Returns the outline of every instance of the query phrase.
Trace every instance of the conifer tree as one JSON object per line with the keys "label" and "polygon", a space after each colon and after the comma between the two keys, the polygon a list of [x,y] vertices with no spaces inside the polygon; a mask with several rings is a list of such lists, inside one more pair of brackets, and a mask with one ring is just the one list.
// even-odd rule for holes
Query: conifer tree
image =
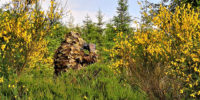
{"label": "conifer tree", "polygon": [[93,23],[89,15],[87,14],[84,21],[83,20],[84,26],[84,31],[85,33],[83,34],[87,34],[91,33],[91,29],[93,25]]}
{"label": "conifer tree", "polygon": [[130,29],[131,16],[129,16],[128,9],[128,0],[120,0],[118,1],[117,14],[119,15],[115,16],[114,17],[114,24],[117,29],[118,32],[122,32],[127,33],[131,30]]}
{"label": "conifer tree", "polygon": [[83,22],[84,26],[83,24],[83,35],[84,39],[89,40],[87,41],[93,42],[93,40],[95,40],[97,34],[95,33],[97,33],[96,30],[96,25],[95,24],[91,19],[89,15],[86,15],[85,20]]}
{"label": "conifer tree", "polygon": [[[200,5],[200,0],[162,0],[161,4],[165,6],[169,6],[170,10],[174,12],[176,7],[179,6],[183,6],[185,4],[191,4],[192,8],[194,8],[199,9]],[[160,8],[160,3],[150,3],[150,6],[151,4],[157,13],[158,11],[159,6]]]}
{"label": "conifer tree", "polygon": [[104,17],[101,10],[99,9],[98,13],[97,14],[97,22],[98,20],[97,25],[97,29],[98,33],[102,34],[103,32],[103,26],[104,24],[103,19]]}

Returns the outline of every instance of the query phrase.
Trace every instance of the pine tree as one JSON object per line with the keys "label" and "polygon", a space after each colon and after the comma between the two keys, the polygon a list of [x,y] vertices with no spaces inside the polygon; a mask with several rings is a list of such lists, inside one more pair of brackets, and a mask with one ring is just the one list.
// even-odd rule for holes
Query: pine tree
{"label": "pine tree", "polygon": [[93,23],[89,15],[87,14],[84,21],[83,20],[84,26],[84,28],[85,32],[84,30],[85,33],[83,34],[87,34],[91,33],[91,29],[93,25]]}
{"label": "pine tree", "polygon": [[97,25],[95,25],[97,24],[93,22],[89,16],[88,14],[85,18],[86,19],[82,22],[84,23],[83,28],[83,36],[84,40],[88,41],[86,42],[94,43],[98,46],[102,45],[101,44],[101,40],[102,34],[99,34]]}
{"label": "pine tree", "polygon": [[104,24],[103,19],[104,17],[101,10],[99,9],[97,16],[97,22],[98,20],[97,25],[97,29],[98,33],[102,34],[103,32],[103,26]]}
{"label": "pine tree", "polygon": [[116,34],[116,30],[114,29],[116,29],[112,20],[110,20],[106,25],[105,32],[106,40],[110,42],[112,42],[110,41],[114,42],[113,39],[116,35],[115,32]]}
{"label": "pine tree", "polygon": [[[169,6],[169,9],[173,12],[174,12],[176,7],[179,6],[183,6],[185,4],[189,4],[187,3],[191,4],[192,8],[196,8],[198,10],[200,6],[200,0],[162,0],[161,4],[165,6]],[[154,12],[158,12],[159,11],[158,8],[160,7],[160,3],[151,3],[151,4],[155,10],[154,11]]]}
{"label": "pine tree", "polygon": [[128,9],[128,0],[120,0],[118,1],[117,14],[119,15],[115,16],[114,17],[114,24],[116,27],[118,32],[120,32],[129,33],[130,29],[131,16],[129,16]]}
{"label": "pine tree", "polygon": [[84,23],[83,28],[83,35],[84,39],[89,41],[92,42],[95,40],[97,34],[96,29],[96,25],[95,24],[91,19],[89,15],[86,15],[85,20],[82,22]]}

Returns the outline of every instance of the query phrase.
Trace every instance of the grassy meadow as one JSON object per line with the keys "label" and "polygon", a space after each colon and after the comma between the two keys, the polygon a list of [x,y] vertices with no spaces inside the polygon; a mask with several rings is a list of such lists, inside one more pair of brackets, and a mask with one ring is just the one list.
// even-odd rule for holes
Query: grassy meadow
{"label": "grassy meadow", "polygon": [[[48,11],[41,9],[42,4],[40,0],[12,0],[0,8],[0,96],[0,100],[196,100],[200,99],[200,16],[200,1],[180,0],[170,0],[170,3],[155,4],[142,1],[137,4],[141,6],[141,14],[140,21],[131,19],[128,13],[128,0],[118,0],[117,15],[113,17],[112,21],[108,22],[104,22],[103,11],[99,10],[97,13],[97,18],[98,22],[93,22],[89,16],[86,17],[82,25],[63,24],[62,21],[64,11],[60,8],[58,0],[49,0],[50,5]],[[87,43],[95,43],[98,56],[98,61],[79,70],[70,69],[58,76],[54,76],[54,56],[56,49],[60,46],[66,35],[71,31],[78,32]],[[139,27],[130,27],[133,23]]]}

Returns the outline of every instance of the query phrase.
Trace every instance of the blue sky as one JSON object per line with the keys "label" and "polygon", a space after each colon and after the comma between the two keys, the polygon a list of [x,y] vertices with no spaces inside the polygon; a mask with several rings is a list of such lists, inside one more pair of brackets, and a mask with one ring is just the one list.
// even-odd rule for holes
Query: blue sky
{"label": "blue sky", "polygon": [[[97,12],[100,8],[103,13],[104,17],[104,21],[109,21],[115,14],[116,16],[116,9],[118,5],[117,4],[118,0],[56,0],[62,3],[60,4],[63,5],[67,2],[67,7],[65,8],[65,12],[67,12],[69,16],[69,12],[73,15],[74,19],[74,24],[82,24],[82,22],[87,14],[89,15],[94,22],[96,22],[96,18]],[[137,2],[137,1],[141,1],[139,0],[130,0],[128,1],[129,7],[129,13],[132,17],[132,18],[136,17],[140,17],[140,7]],[[46,9],[48,8],[49,4],[48,2],[51,0],[42,0],[46,3],[43,3],[42,7]],[[147,0],[150,2],[157,3],[161,2],[161,0]],[[11,1],[9,0],[0,0],[0,5],[6,2]],[[66,15],[63,21],[65,21],[66,22],[68,18]]]}
{"label": "blue sky", "polygon": [[[75,19],[75,23],[82,23],[82,21],[85,17],[88,14],[92,19],[92,20],[96,21],[96,15],[98,10],[101,9],[104,15],[105,19],[103,20],[108,21],[115,15],[116,15],[117,2],[119,0],[68,0],[68,9],[70,9],[72,14],[73,15]],[[129,0],[129,13],[133,18],[136,17],[140,17],[140,7],[137,2],[139,0]],[[149,2],[152,2],[157,3],[161,1],[162,0],[149,0]]]}

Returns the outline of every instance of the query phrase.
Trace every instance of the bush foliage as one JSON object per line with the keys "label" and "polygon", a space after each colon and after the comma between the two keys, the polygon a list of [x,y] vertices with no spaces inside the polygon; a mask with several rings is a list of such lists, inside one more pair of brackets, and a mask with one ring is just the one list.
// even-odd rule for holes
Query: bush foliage
{"label": "bush foliage", "polygon": [[[135,81],[135,84],[138,84],[149,94],[150,98],[155,98],[151,96],[154,96],[160,99],[163,99],[171,93],[173,94],[172,98],[180,98],[182,93],[187,98],[199,98],[200,92],[199,87],[198,89],[199,81],[199,33],[200,28],[199,26],[200,22],[199,17],[199,11],[195,12],[195,9],[191,8],[190,4],[179,7],[176,8],[175,12],[171,12],[170,10],[165,7],[161,5],[159,11],[152,19],[152,23],[155,28],[149,29],[137,29],[135,33],[130,35],[125,36],[122,32],[118,34],[118,38],[116,40],[116,45],[110,50],[113,63],[110,67],[115,70],[116,73],[122,73],[125,69],[132,78],[136,78],[135,80],[139,80],[139,84]],[[146,81],[146,84],[142,84],[142,83]],[[167,85],[168,81],[170,85]],[[163,80],[165,83],[164,85]]]}
{"label": "bush foliage", "polygon": [[0,15],[1,28],[0,35],[0,48],[1,46],[0,52],[1,56],[0,57],[2,74],[7,76],[9,71],[16,72],[19,74],[26,68],[34,68],[40,63],[44,64],[50,62],[48,61],[52,60],[47,57],[45,57],[45,54],[47,54],[47,45],[48,43],[45,37],[51,33],[51,29],[54,27],[52,21],[59,18],[61,16],[57,13],[59,12],[54,13],[54,3],[52,0],[50,10],[46,15],[39,7],[40,6],[38,2],[38,0],[32,1],[31,5],[24,1],[17,1],[13,0],[13,1],[14,2],[7,6],[7,7],[6,11],[2,11]]}

